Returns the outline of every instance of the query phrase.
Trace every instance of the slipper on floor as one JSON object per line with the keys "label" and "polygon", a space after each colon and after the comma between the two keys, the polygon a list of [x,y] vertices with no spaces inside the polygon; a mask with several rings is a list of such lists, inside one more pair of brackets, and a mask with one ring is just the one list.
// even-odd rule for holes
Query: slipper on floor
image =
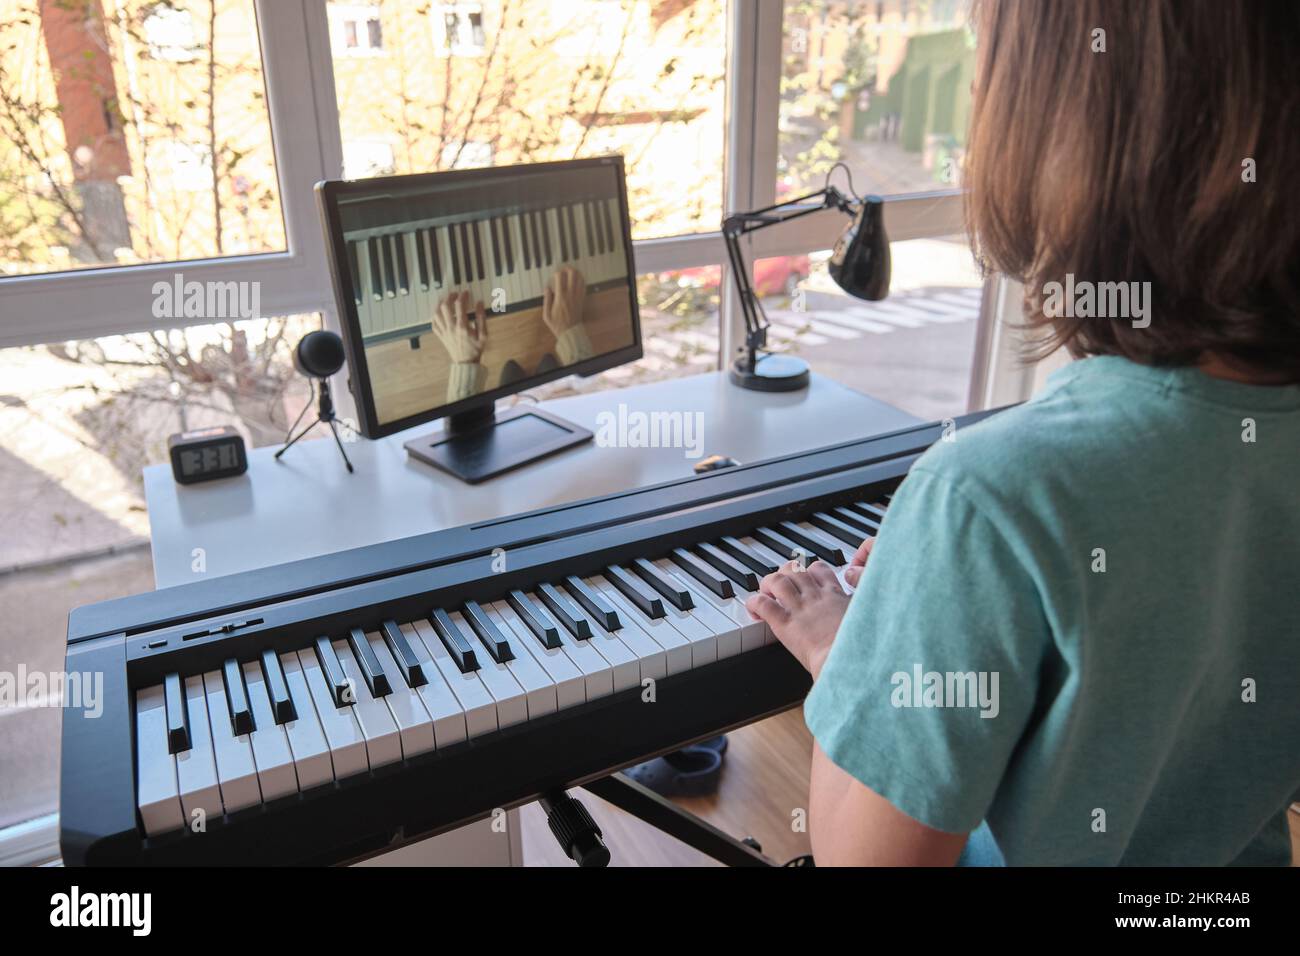
{"label": "slipper on floor", "polygon": [[724,734],[698,742],[683,749],[689,749],[693,747],[703,748],[711,750],[721,755],[727,751],[728,741],[727,735]]}
{"label": "slipper on floor", "polygon": [[717,790],[722,764],[722,757],[717,751],[700,746],[673,752],[627,769],[623,771],[628,777],[664,797],[685,796],[701,796],[711,794]]}

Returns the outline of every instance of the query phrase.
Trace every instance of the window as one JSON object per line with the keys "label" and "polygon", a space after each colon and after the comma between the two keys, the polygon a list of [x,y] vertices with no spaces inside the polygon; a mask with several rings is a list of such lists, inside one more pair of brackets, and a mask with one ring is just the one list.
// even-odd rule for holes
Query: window
{"label": "window", "polygon": [[479,56],[485,51],[485,43],[482,8],[476,4],[438,4],[437,9],[440,20],[438,36],[438,51],[441,56]]}
{"label": "window", "polygon": [[969,0],[957,0],[911,5],[904,1],[876,5],[873,17],[863,5],[827,0],[785,4],[778,169],[781,185],[792,194],[820,187],[829,168],[841,160],[850,166],[858,193],[899,194],[953,187],[959,183],[974,68],[974,37],[968,28]]}
{"label": "window", "polygon": [[394,152],[391,144],[383,141],[343,141],[343,176],[348,179],[356,179],[391,174],[394,170]]}
{"label": "window", "polygon": [[484,167],[492,165],[493,151],[490,142],[472,142],[450,143],[443,147],[441,155],[441,167],[445,169],[455,169]]}
{"label": "window", "polygon": [[252,0],[131,2],[90,6],[14,0],[0,25],[0,276],[285,249],[285,236]]}
{"label": "window", "polygon": [[153,6],[146,15],[142,24],[150,55],[154,58],[176,62],[189,62],[197,58],[200,52],[195,31],[193,18],[190,12],[159,2]]}
{"label": "window", "polygon": [[852,298],[836,285],[828,273],[829,249],[808,254],[762,259],[754,263],[754,285],[770,322],[769,343],[775,350],[790,351],[806,359],[814,371],[885,401],[928,421],[965,413],[983,281],[964,236],[899,241],[891,244],[892,273],[889,297],[876,303]]}
{"label": "window", "polygon": [[[335,55],[333,67],[343,141],[382,139],[394,143],[396,173],[421,172],[489,162],[500,164],[567,159],[617,151],[626,157],[634,237],[640,239],[718,230],[721,221],[725,143],[726,0],[596,2],[592,0],[516,0],[509,4],[430,4],[421,0],[390,0],[383,6],[393,55],[377,66]],[[508,11],[510,24],[499,22]]]}
{"label": "window", "polygon": [[328,5],[332,49],[335,56],[358,56],[371,55],[383,51],[383,35],[379,5],[332,4]]}

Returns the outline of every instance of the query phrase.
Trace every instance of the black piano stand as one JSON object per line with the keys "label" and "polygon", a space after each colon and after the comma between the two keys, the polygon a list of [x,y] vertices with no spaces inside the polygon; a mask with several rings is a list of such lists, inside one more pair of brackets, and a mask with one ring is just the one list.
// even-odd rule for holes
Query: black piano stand
{"label": "black piano stand", "polygon": [[[582,785],[589,792],[725,865],[741,867],[761,867],[778,865],[761,853],[757,843],[734,838],[621,773],[616,773]],[[547,813],[548,825],[565,853],[581,867],[601,867],[609,865],[610,853],[603,841],[600,829],[583,806],[561,789],[542,796],[539,802]]]}

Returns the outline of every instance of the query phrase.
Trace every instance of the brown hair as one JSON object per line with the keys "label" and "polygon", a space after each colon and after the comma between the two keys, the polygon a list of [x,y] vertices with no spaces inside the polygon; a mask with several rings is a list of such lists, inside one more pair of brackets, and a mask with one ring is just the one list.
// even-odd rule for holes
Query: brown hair
{"label": "brown hair", "polygon": [[[975,22],[978,58],[966,173],[967,219],[980,261],[1025,283],[1027,324],[1046,332],[1042,352],[1064,344],[1073,355],[1112,354],[1150,365],[1187,365],[1215,355],[1229,365],[1279,381],[1300,382],[1300,123],[1300,5],[1286,0],[980,0]],[[1045,309],[1044,285],[1065,282],[1067,274],[1092,282],[1149,282],[1153,318],[1145,329],[1126,319],[1065,317]],[[1246,181],[1251,165],[1258,181]]]}

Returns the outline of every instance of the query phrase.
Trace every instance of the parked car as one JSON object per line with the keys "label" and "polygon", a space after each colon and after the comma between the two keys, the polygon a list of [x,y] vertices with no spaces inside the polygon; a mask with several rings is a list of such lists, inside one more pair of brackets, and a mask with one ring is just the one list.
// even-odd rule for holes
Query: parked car
{"label": "parked car", "polygon": [[[811,259],[806,255],[795,255],[761,259],[753,264],[753,287],[756,294],[761,297],[777,295],[793,295],[800,282],[807,278],[811,271]],[[705,266],[672,271],[661,274],[660,281],[673,282],[680,286],[689,286],[713,290],[718,288],[721,280],[721,266]]]}

